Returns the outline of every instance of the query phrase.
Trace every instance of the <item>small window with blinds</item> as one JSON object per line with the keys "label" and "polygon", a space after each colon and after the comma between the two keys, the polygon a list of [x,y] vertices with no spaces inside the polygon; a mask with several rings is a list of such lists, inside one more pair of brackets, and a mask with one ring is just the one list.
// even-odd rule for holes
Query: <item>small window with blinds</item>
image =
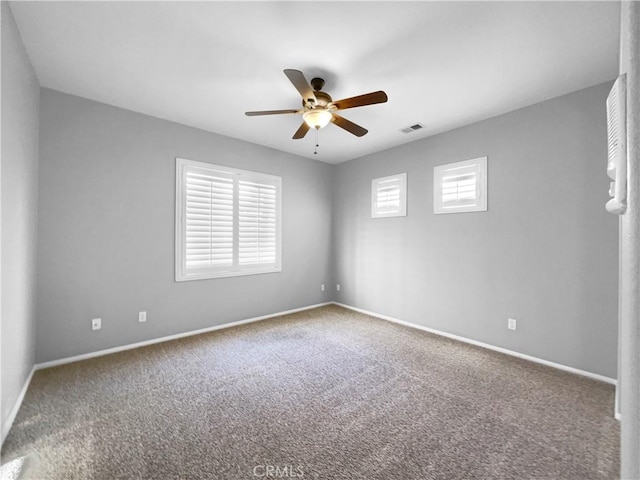
{"label": "small window with blinds", "polygon": [[371,203],[371,218],[406,216],[407,208],[406,197],[407,173],[403,173],[372,180]]}
{"label": "small window with blinds", "polygon": [[281,271],[280,260],[281,218],[281,177],[241,170],[178,158],[176,162],[176,281],[181,281],[274,272]]}
{"label": "small window with blinds", "polygon": [[434,167],[434,214],[440,214],[485,211],[487,210],[487,156],[475,159]]}

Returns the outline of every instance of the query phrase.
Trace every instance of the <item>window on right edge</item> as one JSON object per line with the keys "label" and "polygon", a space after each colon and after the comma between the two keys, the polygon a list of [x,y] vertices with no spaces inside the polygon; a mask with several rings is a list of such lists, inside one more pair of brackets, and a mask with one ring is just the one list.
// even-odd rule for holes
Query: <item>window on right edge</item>
{"label": "window on right edge", "polygon": [[434,167],[434,214],[440,214],[487,211],[487,156],[475,159],[438,166]]}

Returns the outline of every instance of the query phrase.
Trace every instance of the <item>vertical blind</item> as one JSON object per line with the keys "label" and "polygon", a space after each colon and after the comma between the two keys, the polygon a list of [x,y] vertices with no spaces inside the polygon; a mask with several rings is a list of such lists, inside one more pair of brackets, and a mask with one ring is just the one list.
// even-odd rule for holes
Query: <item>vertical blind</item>
{"label": "vertical blind", "polygon": [[280,270],[280,195],[281,181],[279,177],[178,159],[177,164],[176,261],[176,280],[184,280],[246,274]]}

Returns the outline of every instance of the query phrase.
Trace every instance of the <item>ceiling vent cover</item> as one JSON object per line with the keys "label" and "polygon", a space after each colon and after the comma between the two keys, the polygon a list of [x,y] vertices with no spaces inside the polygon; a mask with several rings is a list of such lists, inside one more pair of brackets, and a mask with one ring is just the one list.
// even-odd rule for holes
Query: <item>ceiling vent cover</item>
{"label": "ceiling vent cover", "polygon": [[421,123],[416,123],[416,124],[409,126],[405,128],[400,129],[400,131],[406,134],[411,133],[413,132],[424,128],[424,125],[420,124]]}

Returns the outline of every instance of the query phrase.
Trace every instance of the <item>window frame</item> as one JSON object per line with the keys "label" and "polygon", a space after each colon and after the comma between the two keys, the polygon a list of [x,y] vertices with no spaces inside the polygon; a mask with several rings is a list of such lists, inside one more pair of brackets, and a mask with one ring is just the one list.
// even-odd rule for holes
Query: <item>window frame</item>
{"label": "window frame", "polygon": [[[433,214],[443,214],[464,213],[486,211],[488,210],[487,195],[487,156],[473,159],[436,166],[434,168],[433,209]],[[477,174],[476,179],[476,203],[472,205],[462,205],[444,206],[442,201],[443,181],[446,174],[461,169],[476,170]]]}
{"label": "window frame", "polygon": [[[371,218],[379,218],[400,217],[407,216],[407,173],[405,172],[374,179],[371,182]],[[378,190],[379,192],[378,185],[387,182],[399,179],[400,183],[399,206],[397,211],[382,211],[377,208]]]}
{"label": "window frame", "polygon": [[[245,170],[214,164],[180,158],[176,158],[175,223],[175,281],[178,282],[262,274],[282,272],[282,177],[259,172]],[[228,268],[204,268],[195,270],[186,268],[186,174],[189,169],[196,169],[219,173],[233,178],[233,206],[232,265]],[[275,184],[276,196],[275,263],[267,266],[240,265],[238,257],[239,245],[239,180],[261,181]]]}

